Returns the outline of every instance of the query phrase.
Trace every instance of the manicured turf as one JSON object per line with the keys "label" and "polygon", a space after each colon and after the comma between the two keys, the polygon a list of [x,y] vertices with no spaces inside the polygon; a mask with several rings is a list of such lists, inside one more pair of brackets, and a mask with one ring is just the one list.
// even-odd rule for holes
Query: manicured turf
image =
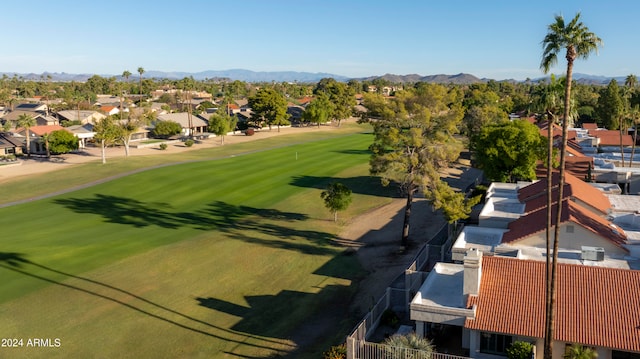
{"label": "manicured turf", "polygon": [[[329,220],[332,215],[324,208],[319,193],[331,180],[340,180],[354,190],[354,204],[342,217],[347,218],[389,200],[381,196],[378,182],[368,176],[368,148],[372,135],[356,134],[318,141],[307,142],[249,154],[172,166],[142,172],[90,188],[47,199],[0,209],[0,225],[4,234],[0,242],[0,338],[24,338],[24,348],[0,348],[0,357],[260,357],[291,352],[297,343],[306,341],[314,333],[300,333],[298,328],[319,312],[342,310],[340,306],[353,292],[354,283],[362,274],[356,260],[331,242],[340,227]],[[60,338],[59,348],[26,348],[28,338]],[[317,357],[316,353],[295,353],[293,357]],[[329,334],[339,333],[343,328],[337,328]]]}

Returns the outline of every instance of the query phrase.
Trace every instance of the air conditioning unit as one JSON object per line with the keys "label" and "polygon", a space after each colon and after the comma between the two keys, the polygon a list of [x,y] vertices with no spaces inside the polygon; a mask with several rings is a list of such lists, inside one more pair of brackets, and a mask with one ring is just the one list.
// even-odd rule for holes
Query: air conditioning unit
{"label": "air conditioning unit", "polygon": [[600,247],[582,246],[581,249],[581,260],[598,261],[603,261],[605,252],[604,248]]}

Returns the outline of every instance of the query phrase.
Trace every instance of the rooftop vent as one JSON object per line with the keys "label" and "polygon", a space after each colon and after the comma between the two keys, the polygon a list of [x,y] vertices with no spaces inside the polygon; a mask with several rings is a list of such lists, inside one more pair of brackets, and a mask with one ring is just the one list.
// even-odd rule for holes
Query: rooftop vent
{"label": "rooftop vent", "polygon": [[604,259],[604,255],[605,253],[604,248],[600,247],[581,246],[581,259],[583,260],[596,261],[603,261]]}

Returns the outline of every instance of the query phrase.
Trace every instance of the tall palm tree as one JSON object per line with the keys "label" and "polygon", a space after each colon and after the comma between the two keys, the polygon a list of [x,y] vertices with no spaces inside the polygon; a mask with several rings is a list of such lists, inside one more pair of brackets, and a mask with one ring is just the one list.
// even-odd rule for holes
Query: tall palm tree
{"label": "tall palm tree", "polygon": [[137,71],[139,74],[140,75],[139,79],[139,95],[143,94],[142,93],[142,76],[145,71],[143,67],[138,67]]}
{"label": "tall palm tree", "polygon": [[41,139],[44,145],[46,152],[47,159],[51,157],[50,146],[51,133],[44,133],[41,137]]}
{"label": "tall palm tree", "polygon": [[630,119],[634,127],[633,144],[629,162],[629,166],[633,168],[633,162],[637,141],[637,136],[640,117],[640,108],[638,105],[634,105],[634,106],[630,108],[629,113]]}
{"label": "tall palm tree", "polygon": [[[562,95],[564,87],[563,79],[559,80],[552,74],[549,83],[542,86],[537,94],[536,107],[544,113],[547,119],[547,136],[548,140],[547,157],[547,208],[546,239],[546,251],[550,254],[552,218],[552,203],[553,153],[554,143],[553,128],[556,124],[557,114],[560,110],[562,101]],[[546,255],[546,274],[547,278],[551,278],[551,257]],[[550,281],[546,281],[546,302],[550,301],[549,292],[550,294]]]}
{"label": "tall palm tree", "polygon": [[36,125],[36,121],[31,115],[27,114],[22,114],[17,118],[17,123],[18,127],[21,127],[25,129],[26,140],[26,144],[27,156],[30,157],[30,128]]}
{"label": "tall palm tree", "polygon": [[[637,117],[637,113],[632,106],[631,100],[635,93],[637,84],[637,77],[633,74],[629,74],[625,79],[624,99],[625,103],[625,111],[628,116],[629,123],[633,126],[634,129],[633,144],[631,156],[629,160],[629,166],[632,167],[633,157],[635,150],[636,143],[637,137],[637,125],[636,121]],[[622,146],[622,138],[621,140],[621,148]]]}
{"label": "tall palm tree", "polygon": [[540,66],[544,73],[548,73],[552,66],[556,64],[558,54],[562,49],[566,49],[565,58],[567,60],[564,102],[564,114],[562,124],[563,131],[560,152],[559,174],[556,221],[554,228],[552,269],[551,278],[547,278],[549,291],[547,295],[549,299],[546,304],[544,347],[544,359],[552,359],[552,343],[554,324],[554,307],[556,299],[556,289],[557,265],[559,234],[559,226],[561,215],[565,169],[565,161],[568,136],[568,124],[570,120],[571,108],[570,108],[572,76],[574,61],[579,58],[587,59],[592,52],[597,52],[598,47],[602,45],[602,40],[587,28],[580,20],[580,12],[567,24],[562,15],[555,15],[555,21],[548,26],[548,31],[542,42],[543,49],[542,60]]}

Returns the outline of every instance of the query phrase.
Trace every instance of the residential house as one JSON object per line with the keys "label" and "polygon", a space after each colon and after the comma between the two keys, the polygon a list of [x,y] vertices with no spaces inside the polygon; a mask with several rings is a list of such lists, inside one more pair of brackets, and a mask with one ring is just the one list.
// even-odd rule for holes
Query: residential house
{"label": "residential house", "polygon": [[19,155],[23,153],[22,151],[23,143],[23,139],[14,137],[7,133],[0,133],[0,156],[15,155]]}
{"label": "residential house", "polygon": [[93,124],[97,121],[107,117],[104,115],[97,111],[87,110],[65,110],[57,112],[61,122],[66,121],[77,121],[81,124]]}
{"label": "residential house", "polygon": [[[416,322],[416,332],[420,335],[432,336],[432,331],[445,329],[450,335],[459,338],[461,346],[469,350],[469,355],[474,358],[493,358],[506,355],[506,349],[515,340],[532,342],[536,348],[536,358],[543,355],[544,295],[545,261],[528,259],[519,252],[496,252],[489,255],[479,247],[466,250],[462,263],[437,263],[413,298],[410,304],[410,318]],[[561,258],[559,270],[557,316],[558,320],[554,337],[554,358],[562,358],[565,346],[574,343],[596,348],[600,358],[626,358],[631,353],[640,355],[640,331],[637,324],[640,317],[640,271],[635,268],[614,268],[599,261],[598,252],[592,248],[584,250],[580,258],[569,263]],[[484,232],[485,245],[491,245],[489,238]]]}
{"label": "residential house", "polygon": [[199,116],[184,112],[180,113],[176,113],[162,114],[158,116],[158,121],[172,121],[180,124],[182,128],[182,135],[187,136],[196,136],[206,134],[208,134],[208,123],[206,120]]}
{"label": "residential house", "polygon": [[[427,336],[434,327],[447,326],[460,336],[462,346],[468,349],[471,358],[493,358],[506,355],[506,350],[515,340],[531,342],[535,347],[535,357],[542,357],[543,351],[545,284],[545,262],[498,256],[486,256],[479,250],[468,250],[463,264],[438,263],[430,273],[410,304],[412,319],[416,321],[416,333]],[[623,358],[636,357],[640,352],[640,285],[640,271],[628,269],[608,268],[589,265],[589,259],[582,264],[559,264],[558,269],[556,326],[553,335],[554,358],[563,358],[565,347],[573,343],[595,348],[599,359]]]}
{"label": "residential house", "polygon": [[78,146],[80,150],[86,148],[88,142],[94,139],[96,133],[93,130],[93,124],[85,124],[83,125],[74,125],[66,127],[67,130],[74,134],[78,139]]}
{"label": "residential house", "polygon": [[102,105],[104,106],[100,106],[100,111],[106,115],[108,116],[115,115],[119,113],[120,113],[120,109],[116,106],[106,105]]}
{"label": "residential house", "polygon": [[54,125],[59,125],[58,119],[54,117],[40,112],[27,111],[23,110],[15,110],[6,114],[1,118],[3,122],[7,122],[11,123],[11,128],[16,128],[18,119],[23,115],[31,116],[35,120],[37,125],[41,126]]}
{"label": "residential house", "polygon": [[19,111],[36,112],[44,114],[48,114],[49,109],[47,105],[43,103],[22,103],[20,104],[19,104],[14,107],[14,111]]}
{"label": "residential house", "polygon": [[[29,128],[28,134],[30,138],[29,143],[30,147],[29,151],[23,151],[33,154],[46,154],[46,149],[44,144],[41,140],[41,137],[45,134],[49,134],[55,131],[62,130],[67,130],[66,128],[59,125],[46,125],[42,126],[34,126]],[[15,131],[19,135],[26,138],[27,134],[27,130],[23,128],[20,128]],[[23,145],[26,146],[26,139]]]}

